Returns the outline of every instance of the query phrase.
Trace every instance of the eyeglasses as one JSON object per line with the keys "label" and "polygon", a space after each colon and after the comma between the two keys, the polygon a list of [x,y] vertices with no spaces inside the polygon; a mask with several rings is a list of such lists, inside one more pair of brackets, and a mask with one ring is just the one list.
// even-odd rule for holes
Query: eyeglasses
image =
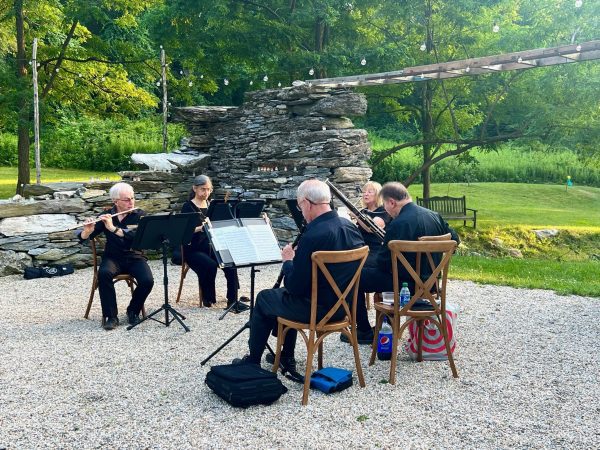
{"label": "eyeglasses", "polygon": [[134,201],[135,199],[135,197],[130,197],[126,198],[121,198],[117,199],[117,201],[128,202]]}
{"label": "eyeglasses", "polygon": [[298,201],[296,207],[298,211],[302,211],[301,206],[300,206],[303,201],[306,201],[312,205],[320,205],[329,204],[329,202],[322,202],[318,203],[311,200],[307,198],[305,198],[301,201]]}

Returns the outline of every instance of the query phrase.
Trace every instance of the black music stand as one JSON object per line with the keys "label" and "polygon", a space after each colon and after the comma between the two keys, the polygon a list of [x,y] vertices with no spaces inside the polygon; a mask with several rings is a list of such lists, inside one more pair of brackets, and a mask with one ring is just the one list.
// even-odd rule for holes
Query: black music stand
{"label": "black music stand", "polygon": [[[177,320],[187,333],[190,329],[182,322],[186,318],[171,306],[168,299],[168,286],[167,263],[168,249],[170,245],[177,246],[189,243],[193,234],[198,219],[196,214],[171,214],[167,215],[162,215],[146,216],[141,218],[136,233],[132,246],[135,249],[157,249],[162,248],[164,297],[164,303],[161,307],[140,320],[138,323],[128,326],[127,331],[149,319],[156,321],[163,324],[168,327],[173,320]],[[165,312],[165,322],[161,321],[153,317],[164,310]],[[171,312],[172,318],[168,317]]]}

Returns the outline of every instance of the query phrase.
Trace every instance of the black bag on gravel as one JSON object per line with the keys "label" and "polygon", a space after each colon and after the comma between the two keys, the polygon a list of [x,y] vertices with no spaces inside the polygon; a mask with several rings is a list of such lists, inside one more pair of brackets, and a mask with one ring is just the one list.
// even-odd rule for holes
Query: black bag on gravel
{"label": "black bag on gravel", "polygon": [[38,267],[26,267],[24,270],[24,279],[47,278],[71,274],[75,271],[72,264],[64,264],[62,265],[53,265]]}
{"label": "black bag on gravel", "polygon": [[232,406],[245,408],[252,405],[261,404],[270,404],[278,400],[283,393],[287,392],[287,388],[281,383],[276,374],[262,368],[257,365],[249,364],[230,364],[213,366],[206,376],[205,382],[212,391]]}

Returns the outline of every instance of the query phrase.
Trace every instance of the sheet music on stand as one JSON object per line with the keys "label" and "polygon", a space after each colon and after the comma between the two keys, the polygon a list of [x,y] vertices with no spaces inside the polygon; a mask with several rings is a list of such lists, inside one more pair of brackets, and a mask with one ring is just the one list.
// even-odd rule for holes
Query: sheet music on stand
{"label": "sheet music on stand", "polygon": [[237,219],[207,222],[206,228],[208,236],[220,267],[229,267],[234,266],[238,267],[256,264],[281,263],[281,251],[276,237],[270,225],[265,218],[243,218]]}

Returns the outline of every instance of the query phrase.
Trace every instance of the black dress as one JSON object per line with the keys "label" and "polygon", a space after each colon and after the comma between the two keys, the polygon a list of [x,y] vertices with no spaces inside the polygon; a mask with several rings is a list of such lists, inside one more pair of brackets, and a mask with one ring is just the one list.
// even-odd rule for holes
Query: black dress
{"label": "black dress", "polygon": [[[369,255],[365,264],[365,267],[375,267],[377,259],[380,253],[388,249],[382,245],[382,241],[378,238],[376,234],[368,232],[358,225],[359,231],[360,231],[365,242],[369,247]],[[372,218],[378,217],[384,220],[386,226],[390,223],[392,219],[382,206],[380,206],[373,211],[364,208],[361,212]]]}
{"label": "black dress", "polygon": [[[195,232],[189,245],[183,246],[183,259],[197,275],[203,294],[203,302],[206,307],[216,303],[215,281],[217,272],[218,264],[211,249],[208,237],[204,231]],[[227,292],[226,296],[229,304],[237,300],[239,285],[236,268],[222,268],[227,282]],[[207,208],[198,208],[190,199],[182,207],[181,213],[196,213],[201,212],[206,215]],[[198,213],[198,225],[201,221],[201,215]]]}

